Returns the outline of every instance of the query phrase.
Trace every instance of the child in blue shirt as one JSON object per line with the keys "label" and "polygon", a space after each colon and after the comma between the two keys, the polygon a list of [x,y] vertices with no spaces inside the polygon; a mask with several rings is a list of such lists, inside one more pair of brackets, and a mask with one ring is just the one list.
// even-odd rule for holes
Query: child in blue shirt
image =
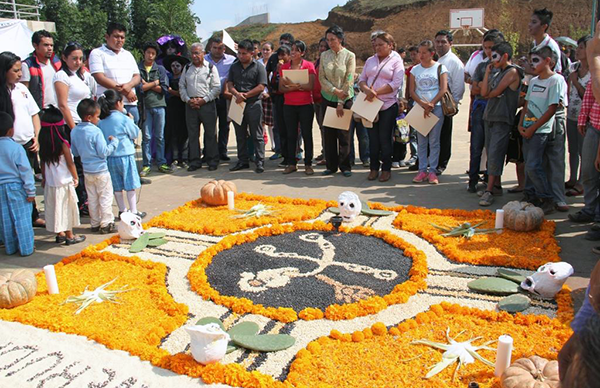
{"label": "child in blue shirt", "polygon": [[561,102],[561,97],[565,94],[564,90],[566,84],[562,76],[552,71],[552,67],[557,60],[556,55],[549,47],[545,46],[531,53],[530,58],[531,64],[537,76],[530,81],[525,104],[520,118],[519,131],[524,140],[525,171],[534,188],[526,187],[524,192],[527,198],[535,204],[540,205],[546,215],[554,211],[554,201],[551,188],[543,163],[544,154],[553,129],[555,114]]}
{"label": "child in blue shirt", "polygon": [[[111,135],[119,140],[119,145],[113,153],[108,157],[107,162],[108,168],[110,173],[116,201],[119,208],[119,214],[126,211],[129,211],[137,215],[141,218],[145,217],[146,213],[137,211],[136,189],[141,186],[134,155],[135,154],[134,141],[138,136],[139,129],[130,118],[123,113],[124,109],[123,98],[121,94],[111,89],[107,89],[104,93],[97,101],[101,107],[100,121],[98,125],[107,140]],[[123,191],[126,191],[129,205],[129,210],[126,208]]]}
{"label": "child in blue shirt", "polygon": [[119,144],[118,139],[112,136],[107,137],[111,144],[107,144],[102,131],[96,126],[100,119],[100,108],[97,102],[91,99],[84,99],[78,104],[77,111],[82,121],[71,132],[71,149],[74,156],[80,156],[84,172],[85,185],[88,196],[88,205],[91,222],[92,232],[111,233],[115,231],[114,218],[112,211],[112,196],[113,188],[107,164],[107,157],[113,153]]}
{"label": "child in blue shirt", "polygon": [[35,186],[31,167],[23,147],[15,142],[12,138],[14,134],[13,119],[10,115],[4,112],[0,112],[0,240],[4,242],[6,254],[11,255],[18,251],[23,256],[30,256],[34,250],[34,235],[31,221],[32,205],[35,199]]}

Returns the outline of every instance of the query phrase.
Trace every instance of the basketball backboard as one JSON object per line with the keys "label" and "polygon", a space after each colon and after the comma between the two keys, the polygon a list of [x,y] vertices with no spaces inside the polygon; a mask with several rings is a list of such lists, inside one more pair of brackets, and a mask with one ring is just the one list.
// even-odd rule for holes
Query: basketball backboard
{"label": "basketball backboard", "polygon": [[450,30],[460,29],[481,28],[485,27],[484,26],[484,8],[475,8],[471,9],[450,9]]}

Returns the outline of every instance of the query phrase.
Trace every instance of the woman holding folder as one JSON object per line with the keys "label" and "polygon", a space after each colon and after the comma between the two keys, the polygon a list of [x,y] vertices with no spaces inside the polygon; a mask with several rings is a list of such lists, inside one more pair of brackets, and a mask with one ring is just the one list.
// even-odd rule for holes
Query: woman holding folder
{"label": "woman holding folder", "polygon": [[[295,155],[298,138],[298,126],[300,126],[305,149],[305,175],[314,175],[312,167],[313,149],[312,127],[314,115],[312,92],[315,81],[316,73],[313,63],[303,59],[306,49],[306,45],[302,40],[297,40],[292,44],[290,57],[291,61],[281,66],[280,74],[279,91],[284,93],[284,103],[283,112],[287,135],[288,155]],[[282,173],[287,174],[297,171],[297,158],[293,158]]]}
{"label": "woman holding folder", "polygon": [[[368,180],[374,180],[378,178],[380,182],[388,181],[391,177],[392,154],[393,148],[393,131],[398,111],[397,95],[403,84],[404,72],[403,62],[399,54],[395,52],[395,42],[390,34],[383,32],[375,36],[374,43],[376,54],[367,59],[359,79],[359,86],[362,93],[358,98],[363,98],[371,103],[377,100],[383,102],[378,114],[378,118],[367,131],[369,136],[370,151],[371,159]],[[382,171],[379,177],[379,172],[380,165]]]}
{"label": "woman holding folder", "polygon": [[[334,109],[338,118],[351,113],[343,110],[350,108],[354,92],[353,88],[356,63],[355,54],[343,47],[344,41],[344,33],[340,27],[335,25],[326,30],[326,38],[330,48],[321,54],[318,76],[322,88],[321,93],[323,98],[322,109],[327,116],[327,109]],[[344,176],[348,177],[352,176],[349,155],[350,148],[349,127],[345,129],[338,129],[330,127],[324,125],[326,169],[322,175],[330,175],[335,173],[339,168]]]}
{"label": "woman holding folder", "polygon": [[418,142],[418,154],[419,172],[412,182],[419,183],[427,181],[431,184],[438,184],[437,170],[440,151],[440,136],[444,118],[440,102],[447,89],[448,71],[445,66],[433,60],[435,49],[432,41],[427,40],[420,43],[419,47],[420,63],[411,70],[411,77],[409,77],[409,87],[411,97],[423,110],[424,117],[436,116],[438,120],[431,130],[425,136],[421,132],[417,132]]}

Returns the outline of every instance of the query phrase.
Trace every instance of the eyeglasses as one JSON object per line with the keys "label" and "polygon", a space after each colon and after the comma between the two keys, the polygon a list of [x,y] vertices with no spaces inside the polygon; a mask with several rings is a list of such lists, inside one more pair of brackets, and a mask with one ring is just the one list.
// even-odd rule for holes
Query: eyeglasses
{"label": "eyeglasses", "polygon": [[83,47],[79,43],[75,41],[71,41],[66,44],[63,51],[67,50],[67,48],[75,46],[78,47]]}

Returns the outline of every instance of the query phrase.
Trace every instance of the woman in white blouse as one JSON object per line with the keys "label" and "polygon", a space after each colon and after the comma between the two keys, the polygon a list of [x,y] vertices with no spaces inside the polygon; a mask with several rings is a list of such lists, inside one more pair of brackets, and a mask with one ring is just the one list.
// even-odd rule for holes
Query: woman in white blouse
{"label": "woman in white blouse", "polygon": [[83,67],[84,59],[83,49],[81,45],[75,42],[68,43],[63,51],[61,58],[62,65],[61,70],[56,73],[54,77],[54,85],[57,97],[58,106],[64,117],[65,122],[71,130],[81,121],[77,113],[77,106],[81,100],[92,97],[95,93],[96,87],[96,82],[89,72]]}

